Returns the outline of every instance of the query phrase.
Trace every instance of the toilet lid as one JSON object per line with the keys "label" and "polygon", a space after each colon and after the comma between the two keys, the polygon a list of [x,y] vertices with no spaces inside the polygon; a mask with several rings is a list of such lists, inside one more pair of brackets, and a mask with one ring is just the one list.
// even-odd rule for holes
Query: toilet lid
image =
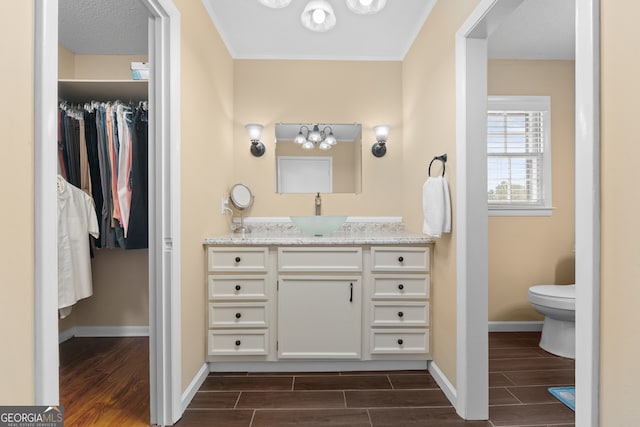
{"label": "toilet lid", "polygon": [[575,299],[575,285],[536,285],[538,286],[533,286],[528,290],[532,293],[542,296],[547,296],[557,298]]}

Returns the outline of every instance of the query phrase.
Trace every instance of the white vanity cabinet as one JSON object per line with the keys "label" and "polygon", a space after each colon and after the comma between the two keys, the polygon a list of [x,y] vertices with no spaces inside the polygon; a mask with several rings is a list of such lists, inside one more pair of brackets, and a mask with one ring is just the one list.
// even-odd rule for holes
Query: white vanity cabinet
{"label": "white vanity cabinet", "polygon": [[414,357],[428,357],[430,350],[430,336],[429,332],[430,318],[430,256],[429,247],[410,247],[394,246],[384,247],[372,246],[370,250],[371,289],[369,306],[370,312],[369,348],[372,358],[382,355],[410,355]]}
{"label": "white vanity cabinet", "polygon": [[207,359],[211,361],[231,356],[259,356],[266,357],[269,353],[269,335],[271,304],[271,298],[269,268],[269,251],[267,247],[207,247]]}
{"label": "white vanity cabinet", "polygon": [[415,363],[430,360],[430,258],[431,244],[418,240],[412,244],[327,244],[273,243],[255,246],[206,244],[207,273],[207,362],[234,363],[239,362],[293,364],[289,369],[297,369],[296,363],[361,363],[360,369],[366,369],[368,363]]}
{"label": "white vanity cabinet", "polygon": [[362,283],[362,275],[363,256],[361,247],[280,247],[278,251],[278,323],[277,354],[279,359],[361,359]]}

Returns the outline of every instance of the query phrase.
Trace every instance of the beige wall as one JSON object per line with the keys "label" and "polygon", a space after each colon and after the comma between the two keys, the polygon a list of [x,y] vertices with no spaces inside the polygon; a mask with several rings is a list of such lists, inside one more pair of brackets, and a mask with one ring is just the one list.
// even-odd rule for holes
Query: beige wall
{"label": "beige wall", "polygon": [[34,398],[34,202],[34,103],[33,99],[34,63],[34,2],[21,0],[5,0],[0,3],[0,50],[3,56],[3,65],[0,69],[0,87],[5,100],[2,104],[0,118],[1,141],[3,156],[6,160],[0,171],[0,180],[5,184],[2,191],[4,206],[0,211],[0,223],[4,224],[3,238],[5,243],[0,248],[0,300],[4,302],[0,315],[0,334],[3,344],[0,354],[0,404],[5,405],[32,405]]}
{"label": "beige wall", "polygon": [[640,252],[640,224],[637,219],[640,208],[640,199],[638,195],[640,147],[637,136],[638,121],[637,117],[640,110],[640,53],[634,41],[640,39],[640,4],[636,2],[617,2],[603,1],[601,7],[602,18],[601,113],[602,198],[601,203],[602,224],[601,325],[601,426],[629,427],[638,425],[640,419],[637,404],[640,399],[639,378],[640,342],[635,331],[640,319],[638,304],[640,300],[640,264],[637,259]]}
{"label": "beige wall", "polygon": [[234,140],[232,120],[233,108],[233,63],[219,35],[213,26],[201,2],[190,0],[175,0],[182,18],[181,33],[181,205],[182,224],[181,228],[182,344],[182,388],[186,388],[205,361],[205,269],[203,243],[205,237],[222,234],[227,231],[226,219],[220,214],[220,199],[227,191],[232,182],[233,170],[233,144]]}
{"label": "beige wall", "polygon": [[[314,211],[314,195],[275,194],[275,155],[274,145],[275,123],[282,122],[362,123],[362,192],[358,194],[323,194],[323,214],[343,214],[355,216],[402,216],[401,192],[397,191],[402,182],[400,172],[402,168],[402,63],[395,62],[236,60],[234,76],[234,180],[248,185],[256,196],[254,205],[249,212],[250,216],[312,215]],[[264,124],[263,139],[267,152],[258,159],[249,153],[249,141],[243,125],[256,122]],[[371,145],[376,141],[372,128],[379,123],[392,125],[386,157],[376,159],[371,153]],[[216,196],[222,197],[224,192]]]}
{"label": "beige wall", "polygon": [[[454,202],[456,186],[455,177],[456,166],[455,147],[455,33],[477,4],[477,0],[449,0],[437,2],[424,26],[414,42],[403,63],[404,163],[395,173],[403,174],[403,213],[407,228],[412,231],[422,232],[422,186],[427,176],[427,167],[433,157],[444,153],[448,153],[446,175]],[[446,234],[435,243],[432,276],[433,284],[432,339],[434,360],[454,385],[456,380],[456,306],[455,241],[456,225],[454,221],[451,234]],[[451,209],[454,214],[456,208],[454,203]],[[436,174],[435,165],[432,174]]]}
{"label": "beige wall", "polygon": [[574,283],[574,86],[574,61],[495,60],[491,60],[488,69],[488,95],[551,96],[552,196],[553,211],[551,217],[489,217],[489,321],[522,321],[543,319],[527,302],[527,292],[529,287],[536,284],[565,284]]}

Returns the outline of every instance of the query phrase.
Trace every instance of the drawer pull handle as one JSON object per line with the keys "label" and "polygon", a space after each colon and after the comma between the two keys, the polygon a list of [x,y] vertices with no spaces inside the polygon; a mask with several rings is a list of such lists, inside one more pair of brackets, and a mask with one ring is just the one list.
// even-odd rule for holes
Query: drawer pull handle
{"label": "drawer pull handle", "polygon": [[399,290],[403,290],[404,289],[404,285],[403,284],[399,284],[398,287]]}
{"label": "drawer pull handle", "polygon": [[241,341],[240,340],[236,340],[235,343],[236,346],[240,346],[241,345]]}
{"label": "drawer pull handle", "polygon": [[240,263],[241,259],[240,257],[235,257],[235,261],[236,263]]}
{"label": "drawer pull handle", "polygon": [[397,342],[399,345],[403,345],[403,341],[402,339],[398,339]]}
{"label": "drawer pull handle", "polygon": [[404,315],[404,313],[402,312],[398,312],[398,317],[402,318]]}
{"label": "drawer pull handle", "polygon": [[353,283],[350,283],[350,295],[349,302],[353,302]]}
{"label": "drawer pull handle", "polygon": [[236,285],[235,288],[236,291],[240,291],[241,289],[241,285]]}
{"label": "drawer pull handle", "polygon": [[405,259],[401,256],[399,257],[398,258],[398,262],[402,263],[404,260]]}
{"label": "drawer pull handle", "polygon": [[235,315],[236,319],[240,319],[242,315],[241,313],[236,313]]}

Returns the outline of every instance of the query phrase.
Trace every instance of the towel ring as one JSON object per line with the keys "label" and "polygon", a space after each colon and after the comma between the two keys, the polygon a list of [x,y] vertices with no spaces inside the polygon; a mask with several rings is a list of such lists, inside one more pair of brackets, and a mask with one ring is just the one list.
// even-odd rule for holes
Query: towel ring
{"label": "towel ring", "polygon": [[438,160],[442,162],[443,166],[442,176],[446,175],[445,174],[447,157],[447,153],[443,154],[444,155],[434,157],[429,164],[428,170],[428,174],[429,178],[431,176],[430,172],[432,163],[436,160]]}

